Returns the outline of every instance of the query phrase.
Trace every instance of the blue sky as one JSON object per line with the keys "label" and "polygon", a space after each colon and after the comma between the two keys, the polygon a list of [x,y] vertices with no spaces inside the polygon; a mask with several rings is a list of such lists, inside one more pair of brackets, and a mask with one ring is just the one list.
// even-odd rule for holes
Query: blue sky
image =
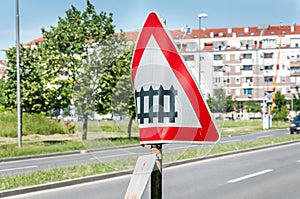
{"label": "blue sky", "polygon": [[[247,0],[189,0],[91,0],[91,3],[96,7],[97,12],[104,11],[108,13],[113,13],[114,24],[116,25],[116,31],[121,29],[128,31],[139,30],[142,26],[146,16],[151,11],[156,11],[159,15],[167,20],[167,25],[168,29],[179,29],[183,27],[187,24],[192,28],[198,28],[198,20],[197,15],[202,12],[208,13],[208,19],[203,19],[202,24],[208,28],[225,27],[234,27],[255,26],[261,24],[279,25],[280,22],[287,25],[295,24],[300,24],[300,0]],[[19,0],[20,11],[20,39],[22,43],[33,40],[41,36],[41,27],[48,29],[51,25],[55,26],[59,16],[64,17],[65,11],[73,5],[80,10],[84,9],[86,4],[86,0]],[[11,46],[15,45],[16,36],[15,31],[15,0],[0,0],[0,59],[4,59],[5,56],[3,50]]]}

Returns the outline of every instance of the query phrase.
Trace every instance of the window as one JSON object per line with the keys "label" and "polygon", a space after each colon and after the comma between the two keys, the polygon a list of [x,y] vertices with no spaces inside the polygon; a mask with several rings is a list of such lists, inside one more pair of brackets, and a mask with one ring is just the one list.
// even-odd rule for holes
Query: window
{"label": "window", "polygon": [[231,66],[226,65],[225,68],[225,72],[229,73],[231,68],[229,67]]}
{"label": "window", "polygon": [[242,57],[244,59],[252,59],[252,54],[243,54]]}
{"label": "window", "polygon": [[188,42],[186,43],[187,47],[186,45],[186,51],[196,51],[197,43],[195,42]]}
{"label": "window", "polygon": [[227,77],[224,82],[227,84],[230,84],[230,79],[231,78]]}
{"label": "window", "polygon": [[194,61],[194,55],[184,55],[183,57],[185,61]]}
{"label": "window", "polygon": [[215,79],[214,77],[214,81],[217,85],[218,84],[221,82],[221,78],[220,77],[216,77]]}
{"label": "window", "polygon": [[240,72],[241,67],[239,66],[235,66],[235,72],[238,73]]}
{"label": "window", "polygon": [[214,70],[214,72],[222,72],[222,70],[223,66],[213,66]]}
{"label": "window", "polygon": [[273,58],[273,53],[264,53],[263,56],[263,58]]}
{"label": "window", "polygon": [[245,88],[247,89],[243,89],[243,91],[244,95],[248,95],[252,94],[252,88]]}
{"label": "window", "polygon": [[268,76],[264,77],[264,82],[268,83],[269,82],[273,82],[273,77],[271,76]]}
{"label": "window", "polygon": [[273,70],[273,65],[267,65],[269,66],[264,66],[264,70]]}
{"label": "window", "polygon": [[242,70],[245,71],[252,71],[252,65],[244,65]]}
{"label": "window", "polygon": [[231,95],[231,90],[232,89],[228,88],[226,90],[226,95]]}
{"label": "window", "polygon": [[235,94],[236,96],[240,96],[240,89],[235,89]]}
{"label": "window", "polygon": [[214,60],[222,60],[222,55],[221,54],[218,54],[214,55]]}
{"label": "window", "polygon": [[236,79],[235,77],[235,82],[236,84],[240,84],[240,78],[238,76]]}
{"label": "window", "polygon": [[243,83],[252,83],[253,82],[253,78],[251,77],[244,77],[243,79]]}

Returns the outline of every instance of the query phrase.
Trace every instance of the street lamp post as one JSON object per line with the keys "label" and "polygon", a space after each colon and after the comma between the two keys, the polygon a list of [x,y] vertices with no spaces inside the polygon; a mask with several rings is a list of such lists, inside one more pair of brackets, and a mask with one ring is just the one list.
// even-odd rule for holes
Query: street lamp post
{"label": "street lamp post", "polygon": [[[257,74],[257,99],[258,101],[259,93],[259,87],[258,89],[259,84],[258,79],[259,81],[258,72],[259,64],[258,59],[259,45],[259,41],[262,40],[263,34],[264,36],[264,31],[268,30],[269,29],[269,25],[267,24],[260,24],[262,25],[258,25],[257,28],[260,32],[260,37],[258,41],[257,40],[256,53],[256,62],[257,68],[256,66]],[[263,116],[262,121],[263,125],[263,129],[267,129],[270,128],[269,121],[267,123],[265,113],[266,105],[266,101],[265,103],[266,98],[265,91],[263,91]],[[268,121],[270,116],[268,113]],[[265,84],[264,82],[263,84]]]}
{"label": "street lamp post", "polygon": [[198,65],[199,77],[199,89],[201,89],[201,20],[202,18],[206,18],[209,16],[205,13],[200,13],[199,15],[198,13],[199,23],[199,38],[198,36],[199,42],[198,40],[199,48],[199,61]]}
{"label": "street lamp post", "polygon": [[22,146],[22,120],[21,101],[21,97],[20,78],[20,44],[19,25],[19,0],[16,0],[16,58],[17,76],[17,112],[18,136],[18,147],[21,148]]}

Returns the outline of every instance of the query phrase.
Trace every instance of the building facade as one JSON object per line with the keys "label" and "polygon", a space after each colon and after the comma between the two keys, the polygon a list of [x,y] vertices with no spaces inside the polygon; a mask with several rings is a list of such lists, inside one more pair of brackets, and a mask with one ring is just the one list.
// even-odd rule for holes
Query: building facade
{"label": "building facade", "polygon": [[265,100],[269,99],[274,91],[280,91],[288,99],[292,99],[292,94],[298,92],[297,88],[300,86],[300,25],[295,25],[287,26],[283,25],[277,26],[262,25],[257,27],[231,28],[222,28],[199,30],[193,30],[188,32],[180,31],[170,31],[178,48],[189,67],[196,77],[201,78],[200,86],[204,96],[213,95],[215,89],[224,89],[226,95],[230,95],[237,103],[237,112],[243,111],[246,103],[251,100],[256,101],[261,103]]}
{"label": "building facade", "polygon": [[[200,78],[200,87],[203,94],[206,99],[209,95],[213,95],[216,89],[223,89],[225,93],[238,103],[236,112],[242,113],[245,109],[245,104],[249,101],[256,101],[262,104],[262,102],[268,100],[274,91],[280,91],[289,100],[297,93],[300,86],[300,25],[281,25],[277,26],[261,25],[254,27],[218,28],[192,30],[188,29],[176,30],[169,30],[178,49],[198,83]],[[126,32],[126,36],[128,40],[135,42],[138,36],[138,32]],[[42,37],[23,45],[31,46],[43,40]]]}

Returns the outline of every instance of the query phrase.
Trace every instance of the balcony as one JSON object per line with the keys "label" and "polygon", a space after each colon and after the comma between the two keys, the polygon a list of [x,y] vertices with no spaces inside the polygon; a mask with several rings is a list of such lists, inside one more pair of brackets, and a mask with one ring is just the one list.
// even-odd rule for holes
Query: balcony
{"label": "balcony", "polygon": [[241,63],[242,61],[242,65],[253,65],[254,64],[252,59],[242,59]]}
{"label": "balcony", "polygon": [[294,69],[292,68],[290,71],[291,76],[299,76],[300,74],[300,68]]}
{"label": "balcony", "polygon": [[263,76],[274,76],[274,71],[272,70],[264,70],[263,72]]}
{"label": "balcony", "polygon": [[223,60],[222,59],[220,60],[213,60],[213,65],[218,66],[223,66],[224,64]]}
{"label": "balcony", "polygon": [[253,88],[253,82],[243,82],[242,84],[242,88]]}

